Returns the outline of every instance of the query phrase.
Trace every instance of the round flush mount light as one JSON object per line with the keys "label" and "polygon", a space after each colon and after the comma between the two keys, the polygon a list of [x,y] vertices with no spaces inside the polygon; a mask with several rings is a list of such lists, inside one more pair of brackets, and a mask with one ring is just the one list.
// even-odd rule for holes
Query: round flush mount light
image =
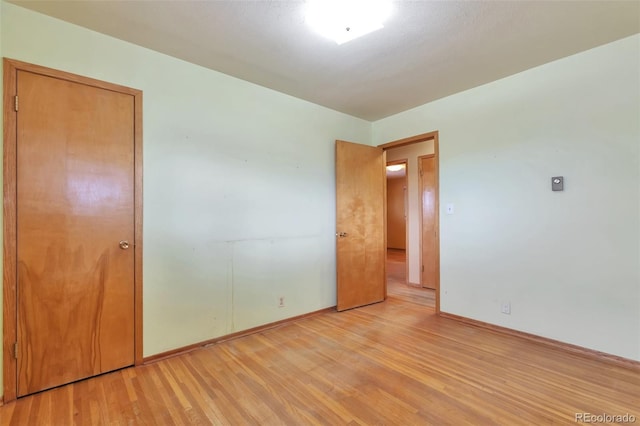
{"label": "round flush mount light", "polygon": [[308,0],[306,6],[306,23],[320,34],[335,41],[339,45],[383,28],[385,22],[390,15],[392,9],[390,0]]}

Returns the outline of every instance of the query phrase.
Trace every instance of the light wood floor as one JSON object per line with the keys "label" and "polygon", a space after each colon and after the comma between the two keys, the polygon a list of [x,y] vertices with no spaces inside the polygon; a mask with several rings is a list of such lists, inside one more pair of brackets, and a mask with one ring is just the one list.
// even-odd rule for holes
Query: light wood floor
{"label": "light wood floor", "polygon": [[504,335],[435,316],[432,308],[391,291],[386,302],[340,313],[334,312],[320,314],[252,335],[225,342],[141,367],[126,369],[24,398],[0,408],[0,423],[14,425],[210,425],[465,425],[519,425],[574,424],[575,413],[612,414],[632,413],[640,420],[640,370],[608,365],[525,340]]}
{"label": "light wood floor", "polygon": [[413,303],[435,308],[435,291],[417,286],[407,284],[406,275],[406,254],[404,250],[388,249],[386,266],[387,276],[387,293],[388,297],[398,298],[406,302]]}

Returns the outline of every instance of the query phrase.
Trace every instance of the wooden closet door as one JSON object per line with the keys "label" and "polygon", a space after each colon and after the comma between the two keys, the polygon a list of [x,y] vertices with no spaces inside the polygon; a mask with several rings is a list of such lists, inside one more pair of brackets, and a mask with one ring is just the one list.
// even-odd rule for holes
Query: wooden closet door
{"label": "wooden closet door", "polygon": [[134,364],[134,96],[21,70],[17,74],[17,92],[19,99],[17,118],[17,332],[18,397],[24,395]]}

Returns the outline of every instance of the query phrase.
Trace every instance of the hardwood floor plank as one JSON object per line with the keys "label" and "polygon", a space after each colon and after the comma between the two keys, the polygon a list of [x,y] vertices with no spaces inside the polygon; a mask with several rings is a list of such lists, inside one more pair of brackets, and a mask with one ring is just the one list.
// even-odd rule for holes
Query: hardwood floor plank
{"label": "hardwood floor plank", "polygon": [[340,313],[327,312],[246,336],[226,341],[151,364],[122,370],[23,398],[0,407],[1,425],[341,425],[466,425],[490,425],[575,424],[575,413],[631,414],[640,420],[640,369],[609,364],[524,339],[435,316],[432,307],[410,301],[411,294],[406,293],[382,303]]}
{"label": "hardwood floor plank", "polygon": [[[20,401],[20,404],[13,402],[6,404],[2,407],[0,407],[0,417],[3,425],[8,424],[12,426],[18,426],[28,424],[28,420],[33,404],[33,397],[27,397]],[[6,415],[4,410],[8,411]]]}
{"label": "hardwood floor plank", "polygon": [[[244,362],[256,383],[264,391],[259,393],[253,392],[256,397],[261,399],[270,397],[276,401],[271,408],[276,410],[276,416],[286,424],[295,423],[297,418],[305,418],[313,423],[333,420],[337,420],[335,414],[323,404],[319,404],[311,409],[305,405],[305,401],[300,399],[298,394],[290,392],[289,388],[292,382],[298,382],[297,378],[291,374],[291,370],[280,363],[276,357],[280,354],[276,349],[264,344],[266,342],[261,342],[264,346],[259,352],[247,353],[248,360]],[[288,414],[293,412],[295,418]],[[255,341],[260,341],[258,336]],[[238,345],[244,343],[239,341]],[[300,407],[305,407],[302,411]]]}
{"label": "hardwood floor plank", "polygon": [[162,405],[155,402],[155,398],[151,398],[153,392],[155,391],[152,386],[146,386],[146,374],[149,366],[141,366],[136,368],[137,374],[131,379],[131,383],[136,395],[136,400],[133,410],[137,417],[134,424],[149,425],[158,425],[169,424],[170,415],[163,409]]}
{"label": "hardwood floor plank", "polygon": [[203,381],[201,381],[201,372],[195,370],[193,364],[189,362],[184,362],[183,358],[178,358],[183,362],[186,373],[186,378],[183,382],[193,396],[193,400],[202,408],[204,413],[210,420],[212,424],[228,424],[230,420],[234,418],[233,416],[227,416],[220,407],[219,399],[207,387],[202,385]]}
{"label": "hardwood floor plank", "polygon": [[70,387],[63,387],[54,390],[57,392],[51,392],[53,401],[56,401],[51,408],[51,412],[49,417],[44,419],[45,423],[50,418],[60,419],[60,422],[66,424],[73,424],[73,415],[74,411],[73,406],[73,395]]}
{"label": "hardwood floor plank", "polygon": [[0,406],[0,420],[0,425],[8,425],[15,424],[15,420],[12,424],[11,420],[14,419],[14,415],[16,404],[13,403],[9,404],[5,404],[2,406]]}

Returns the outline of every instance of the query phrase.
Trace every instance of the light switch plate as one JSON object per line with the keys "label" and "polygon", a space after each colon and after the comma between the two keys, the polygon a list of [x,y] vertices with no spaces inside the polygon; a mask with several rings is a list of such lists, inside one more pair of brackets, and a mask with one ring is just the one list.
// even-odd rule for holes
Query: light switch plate
{"label": "light switch plate", "polygon": [[564,180],[563,176],[557,176],[551,178],[552,187],[552,191],[563,191],[563,186]]}

